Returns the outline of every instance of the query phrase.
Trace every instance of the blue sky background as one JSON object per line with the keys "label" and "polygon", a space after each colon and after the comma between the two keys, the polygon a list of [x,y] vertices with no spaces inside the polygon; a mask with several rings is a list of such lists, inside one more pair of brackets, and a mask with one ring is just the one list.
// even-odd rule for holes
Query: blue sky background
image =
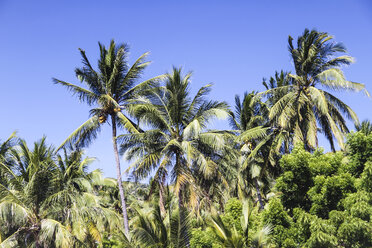
{"label": "blue sky background", "polygon": [[[343,1],[337,0],[303,1],[146,1],[36,1],[0,0],[0,114],[1,118],[0,131],[0,139],[4,141],[14,130],[30,144],[46,134],[48,142],[57,146],[76,128],[88,118],[88,107],[73,97],[63,88],[52,83],[51,78],[54,77],[77,84],[73,69],[82,65],[78,49],[83,48],[92,62],[96,62],[98,54],[98,40],[107,45],[111,39],[129,44],[131,49],[130,63],[147,51],[151,52],[149,60],[153,61],[144,75],[144,79],[170,71],[173,65],[182,67],[187,71],[193,70],[192,86],[194,91],[206,83],[213,82],[214,86],[209,97],[219,100],[225,100],[232,105],[235,94],[242,94],[246,91],[263,90],[261,83],[263,77],[269,78],[277,70],[293,70],[287,47],[288,35],[298,37],[306,27],[328,32],[335,36],[335,40],[345,44],[350,54],[356,58],[356,63],[345,69],[346,76],[350,80],[366,84],[367,89],[372,93],[372,1]],[[110,129],[106,127],[96,141],[87,150],[87,155],[96,157],[100,160],[92,165],[92,169],[101,168],[107,176],[115,177],[114,162],[110,133]],[[372,100],[360,93],[336,94],[354,109],[361,120],[372,117]],[[220,128],[227,128],[227,122],[219,122],[214,125]],[[327,147],[325,140],[321,138],[321,145]],[[123,168],[129,165],[123,160]]]}

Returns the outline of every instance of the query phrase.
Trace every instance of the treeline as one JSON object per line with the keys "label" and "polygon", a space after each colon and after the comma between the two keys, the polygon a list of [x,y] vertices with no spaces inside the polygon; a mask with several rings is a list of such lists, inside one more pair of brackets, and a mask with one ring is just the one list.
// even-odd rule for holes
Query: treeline
{"label": "treeline", "polygon": [[[265,91],[245,93],[242,97],[236,96],[233,111],[226,102],[207,100],[212,85],[202,86],[194,96],[190,92],[190,73],[184,74],[180,68],[173,68],[172,72],[139,82],[148,62],[144,53],[132,66],[127,63],[128,48],[126,44],[116,45],[113,40],[108,48],[99,43],[100,53],[97,71],[93,68],[84,50],[80,50],[83,66],[74,70],[83,87],[53,78],[55,83],[66,87],[83,102],[91,106],[89,119],[80,126],[56,149],[46,144],[44,137],[30,149],[26,142],[13,135],[0,145],[0,247],[322,247],[372,247],[371,203],[372,167],[372,126],[369,121],[360,123],[352,109],[328,91],[341,90],[366,91],[363,84],[346,80],[340,66],[352,64],[353,58],[347,55],[345,47],[326,33],[306,29],[295,43],[289,35],[288,46],[295,72],[278,72],[263,84]],[[84,157],[83,149],[96,139],[104,124],[110,124],[118,179],[104,178],[100,171],[88,172],[88,165],[94,159]],[[216,118],[228,119],[232,130],[210,130],[210,121]],[[132,164],[125,172],[130,174],[134,182],[122,182],[121,155]],[[333,152],[325,154],[318,148],[318,134],[324,134]],[[359,132],[350,134],[345,119],[351,119]],[[143,185],[135,182],[150,176],[149,185]],[[341,150],[336,153],[336,141]]]}

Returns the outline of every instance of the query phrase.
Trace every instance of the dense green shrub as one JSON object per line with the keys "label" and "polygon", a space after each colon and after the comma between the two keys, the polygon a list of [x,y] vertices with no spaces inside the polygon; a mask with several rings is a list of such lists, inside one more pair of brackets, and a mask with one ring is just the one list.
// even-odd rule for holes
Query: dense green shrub
{"label": "dense green shrub", "polygon": [[208,227],[204,230],[201,229],[203,228],[196,228],[192,230],[191,235],[192,233],[192,239],[191,237],[190,244],[191,248],[222,248],[219,244],[215,243],[216,239],[215,233],[211,230],[212,229]]}
{"label": "dense green shrub", "polygon": [[280,201],[271,200],[263,214],[263,219],[274,224],[273,237],[279,248],[291,245],[295,247],[372,247],[371,239],[372,227],[371,221],[372,211],[372,134],[367,135],[360,132],[349,134],[347,144],[347,153],[340,152],[323,154],[321,149],[311,153],[307,152],[300,146],[295,147],[292,153],[284,156],[280,162],[283,172],[277,179],[276,189],[281,192]]}
{"label": "dense green shrub", "polygon": [[225,214],[221,216],[221,218],[226,225],[230,228],[235,228],[239,231],[241,232],[242,230],[240,223],[240,221],[242,214],[242,203],[236,198],[230,198],[227,202],[225,208]]}
{"label": "dense green shrub", "polygon": [[341,199],[343,199],[347,194],[355,191],[354,183],[355,179],[348,173],[342,173],[341,175],[337,175],[329,177],[319,176],[315,177],[314,186],[307,192],[312,202],[312,206],[309,213],[315,214],[323,218],[328,218],[328,213],[333,210],[341,210],[339,204]]}
{"label": "dense green shrub", "polygon": [[293,149],[292,153],[284,156],[280,161],[280,165],[283,171],[282,175],[277,179],[276,188],[282,193],[281,198],[284,207],[291,209],[296,207],[300,207],[306,209],[310,209],[310,201],[306,193],[313,185],[313,179],[312,181],[311,171],[309,167],[310,160],[312,155],[310,153],[306,152],[303,146],[298,146]]}
{"label": "dense green shrub", "polygon": [[274,198],[270,200],[268,205],[265,209],[262,214],[262,219],[265,224],[269,224],[273,226],[273,230],[272,235],[274,240],[278,247],[283,247],[285,243],[288,247],[292,247],[289,245],[295,243],[293,239],[297,232],[293,225],[293,221],[289,215],[285,210],[282,204],[278,198]]}
{"label": "dense green shrub", "polygon": [[372,247],[372,227],[370,221],[369,223],[358,218],[347,218],[345,222],[342,224],[338,230],[337,235],[341,243],[348,247],[353,248]]}
{"label": "dense green shrub", "polygon": [[363,172],[361,175],[360,187],[361,187],[368,192],[371,192],[372,194],[372,163],[371,161],[367,161],[369,162],[366,162]]}
{"label": "dense green shrub", "polygon": [[[347,152],[325,153],[320,149],[312,153],[308,152],[301,146],[296,146],[291,153],[284,156],[280,161],[282,173],[276,180],[276,192],[280,192],[269,200],[262,212],[256,207],[250,214],[250,221],[247,239],[243,239],[244,233],[241,223],[244,209],[242,202],[238,199],[232,198],[227,201],[224,213],[220,215],[225,227],[231,232],[225,244],[245,244],[238,247],[250,247],[254,244],[253,239],[259,229],[266,225],[271,225],[272,229],[269,235],[272,247],[291,248],[299,247],[310,248],[327,248],[338,247],[353,248],[372,247],[372,152],[365,147],[370,147],[372,134],[366,135],[359,132],[349,135]],[[191,248],[210,248],[223,247],[217,245],[215,233],[208,228],[197,228],[192,231]],[[246,240],[242,243],[238,240]]]}
{"label": "dense green shrub", "polygon": [[372,161],[372,133],[368,135],[361,132],[358,132],[349,134],[347,141],[348,149],[348,156],[350,157],[350,161],[347,165],[348,170],[354,177],[359,177],[362,172],[367,161]]}

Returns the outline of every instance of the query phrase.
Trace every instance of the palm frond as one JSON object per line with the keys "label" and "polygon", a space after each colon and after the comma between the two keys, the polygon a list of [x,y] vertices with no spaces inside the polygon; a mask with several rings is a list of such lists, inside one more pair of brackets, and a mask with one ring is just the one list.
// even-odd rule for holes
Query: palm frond
{"label": "palm frond", "polygon": [[67,144],[72,143],[79,147],[83,147],[89,144],[97,135],[100,130],[100,125],[98,120],[98,116],[95,115],[90,118],[79,127],[64,141],[62,143],[57,149],[57,151],[59,150]]}

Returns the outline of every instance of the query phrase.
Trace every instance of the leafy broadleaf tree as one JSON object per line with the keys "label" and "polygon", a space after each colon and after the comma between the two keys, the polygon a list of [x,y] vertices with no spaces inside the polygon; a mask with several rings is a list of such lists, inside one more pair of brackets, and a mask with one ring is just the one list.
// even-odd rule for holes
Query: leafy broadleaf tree
{"label": "leafy broadleaf tree", "polygon": [[53,78],[54,82],[64,86],[68,89],[82,101],[93,107],[90,111],[91,117],[79,127],[61,144],[60,148],[66,144],[71,143],[82,147],[91,143],[97,136],[103,124],[109,121],[112,129],[112,139],[116,163],[117,178],[121,201],[124,223],[125,233],[129,233],[129,228],[124,191],[122,183],[122,176],[116,138],[117,134],[117,128],[122,128],[133,133],[138,132],[138,128],[135,124],[125,112],[128,108],[129,100],[133,98],[144,89],[150,87],[163,78],[161,75],[137,84],[144,70],[150,63],[145,61],[148,53],[144,54],[137,59],[132,66],[129,66],[127,59],[128,53],[128,47],[126,44],[116,45],[114,41],[111,41],[110,46],[107,48],[99,42],[100,53],[100,57],[98,61],[98,70],[94,69],[88,59],[84,50],[80,49],[83,64],[83,68],[77,68],[75,71],[77,77],[87,87],[82,87],[60,80]]}

